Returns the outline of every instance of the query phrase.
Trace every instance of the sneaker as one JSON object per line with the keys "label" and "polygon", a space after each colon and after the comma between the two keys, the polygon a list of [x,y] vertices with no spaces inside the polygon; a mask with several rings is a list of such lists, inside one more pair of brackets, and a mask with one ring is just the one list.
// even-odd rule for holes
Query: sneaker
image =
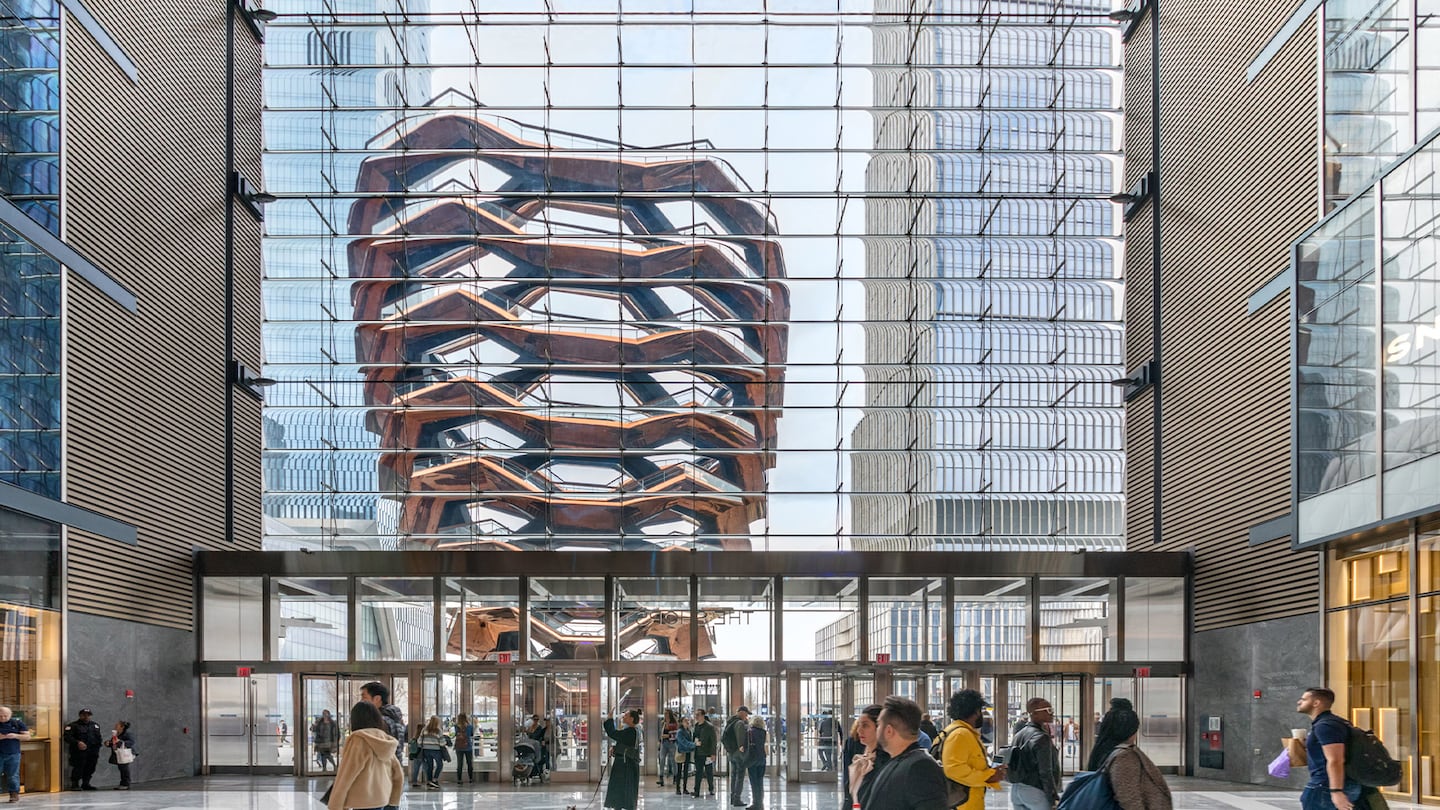
{"label": "sneaker", "polygon": [[83,784],[80,789],[83,791],[93,791],[98,790],[93,785],[89,784]]}

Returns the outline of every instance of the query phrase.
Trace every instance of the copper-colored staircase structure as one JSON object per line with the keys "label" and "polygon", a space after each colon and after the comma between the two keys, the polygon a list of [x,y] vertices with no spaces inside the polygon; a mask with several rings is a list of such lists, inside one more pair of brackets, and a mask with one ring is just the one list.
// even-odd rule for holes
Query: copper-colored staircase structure
{"label": "copper-colored staircase structure", "polygon": [[583,548],[750,548],[750,525],[765,515],[765,472],[776,464],[773,451],[783,392],[789,298],[773,220],[728,166],[692,151],[645,151],[566,136],[565,150],[511,134],[521,126],[476,114],[446,112],[405,119],[376,140],[376,155],[363,161],[349,223],[357,355],[363,368],[370,429],[379,436],[381,487],[398,501],[397,533],[405,546],[510,549]]}

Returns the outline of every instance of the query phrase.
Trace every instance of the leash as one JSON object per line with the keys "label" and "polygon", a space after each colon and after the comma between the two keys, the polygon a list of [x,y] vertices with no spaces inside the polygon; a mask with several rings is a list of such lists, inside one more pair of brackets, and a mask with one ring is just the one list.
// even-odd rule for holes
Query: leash
{"label": "leash", "polygon": [[[596,787],[587,803],[583,806],[584,810],[590,810],[599,796],[600,788],[603,786],[606,773],[609,768],[611,758],[607,752],[605,760],[602,764],[602,769]],[[580,810],[580,807],[576,805],[568,805],[565,810]]]}

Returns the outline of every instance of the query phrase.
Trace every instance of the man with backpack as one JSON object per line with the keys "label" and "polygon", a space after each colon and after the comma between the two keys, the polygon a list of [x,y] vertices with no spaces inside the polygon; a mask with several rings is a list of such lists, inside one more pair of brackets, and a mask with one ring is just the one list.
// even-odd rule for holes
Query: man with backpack
{"label": "man with backpack", "polygon": [[[983,722],[984,709],[988,701],[974,688],[957,691],[950,699],[947,713],[952,722],[937,734],[931,750],[932,756],[939,760],[947,780],[947,801],[952,800],[962,810],[984,810],[986,789],[997,790],[1006,773],[1006,766],[991,767],[978,731]],[[966,793],[962,801],[960,793]]]}
{"label": "man with backpack", "polygon": [[747,803],[743,800],[744,788],[746,781],[746,758],[745,744],[749,723],[749,709],[742,705],[729,720],[721,737],[721,744],[727,754],[730,785],[730,803],[732,807],[746,807]]}
{"label": "man with backpack", "polygon": [[1334,691],[1321,687],[1311,687],[1304,692],[1297,703],[1296,711],[1311,717],[1312,725],[1305,744],[1310,778],[1301,796],[1302,810],[1351,810],[1358,805],[1364,808],[1378,787],[1396,784],[1401,776],[1400,767],[1373,733],[1353,728],[1351,724],[1331,711],[1335,698]]}
{"label": "man with backpack", "polygon": [[1047,699],[1036,697],[1027,701],[1026,708],[1029,719],[1017,732],[1012,743],[1007,777],[1011,785],[1011,803],[1014,810],[1052,810],[1058,802],[1061,782],[1061,769],[1058,750],[1049,731],[1049,725],[1053,719],[1053,709]]}

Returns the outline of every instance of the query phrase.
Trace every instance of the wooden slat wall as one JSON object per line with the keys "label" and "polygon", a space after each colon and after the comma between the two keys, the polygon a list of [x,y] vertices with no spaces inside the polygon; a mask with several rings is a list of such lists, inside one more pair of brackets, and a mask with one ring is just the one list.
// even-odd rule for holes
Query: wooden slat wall
{"label": "wooden slat wall", "polygon": [[[1200,631],[1313,612],[1318,608],[1317,554],[1293,552],[1285,540],[1249,547],[1248,527],[1289,510],[1289,304],[1284,296],[1253,315],[1247,313],[1247,297],[1288,265],[1290,243],[1318,218],[1316,24],[1313,18],[1253,84],[1245,83],[1246,68],[1291,12],[1291,4],[1264,4],[1247,8],[1252,17],[1242,26],[1198,0],[1165,3],[1161,34],[1162,210],[1162,528],[1160,544],[1153,544],[1153,401],[1149,392],[1128,403],[1127,543],[1132,550],[1187,550],[1195,551],[1195,630]],[[1131,369],[1152,358],[1152,210],[1147,206],[1127,226],[1127,359]],[[1127,173],[1132,182],[1151,168],[1151,57],[1148,18],[1127,45]]]}
{"label": "wooden slat wall", "polygon": [[[192,626],[191,548],[259,548],[259,407],[242,393],[236,397],[236,532],[234,545],[226,539],[224,411],[227,364],[224,342],[226,17],[225,0],[89,0],[86,5],[139,66],[140,83],[131,83],[81,27],[68,20],[65,36],[63,100],[66,124],[63,157],[65,238],[139,295],[139,314],[128,313],[73,276],[66,282],[66,488],[69,502],[139,525],[138,548],[71,531],[67,584],[71,610],[188,629]],[[252,368],[259,368],[259,228],[241,208],[237,208],[236,356]],[[259,50],[243,25],[237,30],[241,166],[259,183]]]}

